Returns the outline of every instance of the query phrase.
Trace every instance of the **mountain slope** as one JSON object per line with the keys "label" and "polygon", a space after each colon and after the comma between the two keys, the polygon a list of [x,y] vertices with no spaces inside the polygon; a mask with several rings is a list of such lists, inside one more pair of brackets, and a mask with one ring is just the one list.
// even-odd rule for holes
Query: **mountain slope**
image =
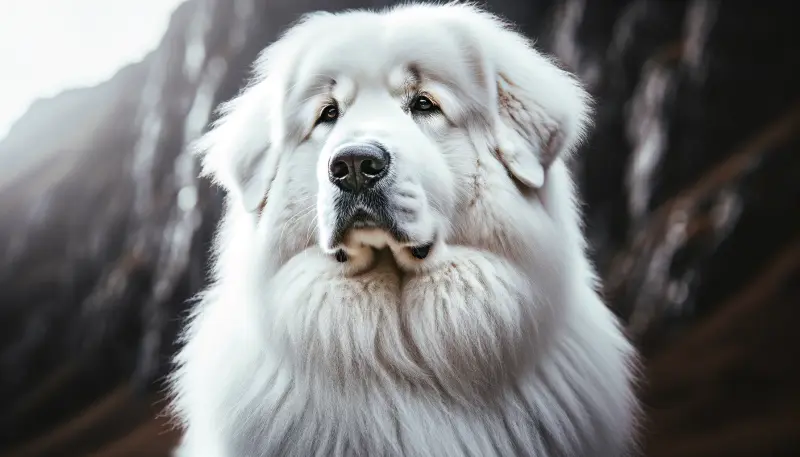
{"label": "mountain slope", "polygon": [[[575,166],[586,205],[587,232],[606,287],[609,305],[623,318],[648,359],[643,395],[650,412],[643,444],[648,456],[797,455],[800,430],[800,367],[790,363],[800,275],[800,153],[800,56],[791,44],[800,40],[788,3],[544,0],[531,2],[489,1],[490,8],[511,18],[587,82],[598,101],[595,127]],[[162,422],[154,419],[151,407],[187,301],[205,282],[208,249],[220,210],[220,194],[196,178],[197,167],[185,149],[209,121],[212,107],[236,93],[257,53],[303,11],[384,6],[389,1],[337,1],[191,0],[177,10],[159,49],[99,87],[74,91],[36,104],[0,145],[0,159],[17,170],[0,172],[0,239],[0,452],[14,448],[10,455],[57,455],[66,448],[82,455],[104,447],[106,455],[165,455],[174,435],[155,440]]]}

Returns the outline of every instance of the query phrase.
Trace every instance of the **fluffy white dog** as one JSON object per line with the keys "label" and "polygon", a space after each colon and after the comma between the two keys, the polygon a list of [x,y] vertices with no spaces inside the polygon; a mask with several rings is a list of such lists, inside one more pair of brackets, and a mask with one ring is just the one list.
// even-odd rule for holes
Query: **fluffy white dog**
{"label": "fluffy white dog", "polygon": [[228,191],[228,202],[217,240],[213,285],[203,294],[189,323],[172,382],[175,412],[186,428],[179,455],[216,457],[307,456],[622,456],[631,453],[638,407],[634,394],[635,352],[596,292],[597,280],[586,254],[575,190],[564,159],[580,141],[590,116],[589,98],[578,82],[496,17],[469,5],[405,5],[380,12],[317,13],[308,15],[263,52],[250,85],[222,109],[222,117],[198,143],[205,173]]}

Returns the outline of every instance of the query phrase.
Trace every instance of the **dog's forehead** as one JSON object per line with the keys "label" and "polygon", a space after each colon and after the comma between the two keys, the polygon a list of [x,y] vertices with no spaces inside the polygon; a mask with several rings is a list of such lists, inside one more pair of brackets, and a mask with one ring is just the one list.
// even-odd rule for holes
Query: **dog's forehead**
{"label": "dog's forehead", "polygon": [[336,72],[332,77],[332,82],[329,86],[329,94],[336,100],[345,105],[351,104],[360,93],[386,92],[395,97],[404,95],[413,90],[417,80],[413,71],[408,65],[400,64],[384,70],[380,69],[373,73],[372,78],[358,77],[345,71]]}
{"label": "dog's forehead", "polygon": [[[299,51],[304,69],[300,74],[308,75],[312,79],[306,83],[321,88],[325,86],[324,81],[335,81],[336,90],[348,95],[354,88],[352,83],[344,83],[346,79],[358,81],[359,86],[371,84],[387,86],[393,91],[406,89],[410,84],[419,83],[424,76],[446,79],[464,74],[463,44],[444,27],[435,27],[395,20],[390,16],[355,14],[351,16],[346,14],[335,18],[334,23],[321,23],[317,26],[309,27],[307,40]],[[345,29],[348,33],[335,33]]]}

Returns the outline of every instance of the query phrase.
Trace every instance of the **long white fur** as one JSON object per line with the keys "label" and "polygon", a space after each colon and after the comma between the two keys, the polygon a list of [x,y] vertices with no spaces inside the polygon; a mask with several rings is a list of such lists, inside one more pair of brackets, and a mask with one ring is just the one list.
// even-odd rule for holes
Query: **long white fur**
{"label": "long white fur", "polygon": [[[586,255],[575,189],[564,160],[580,142],[590,117],[589,97],[574,78],[558,68],[498,18],[468,5],[406,5],[379,12],[319,13],[307,16],[264,52],[250,85],[222,110],[222,118],[198,144],[205,172],[228,191],[226,210],[217,238],[212,285],[201,297],[188,324],[172,382],[174,412],[186,430],[178,455],[194,457],[297,456],[624,456],[633,452],[638,406],[634,394],[636,354],[596,291],[598,280]],[[405,244],[378,233],[356,232],[345,243],[351,261],[337,263],[326,243],[331,232],[336,188],[328,184],[325,169],[329,156],[344,142],[378,138],[392,150],[393,193],[388,205],[409,216],[397,223],[412,236]],[[392,85],[403,81],[409,61],[436,76],[423,82],[442,105],[442,115],[416,119],[401,109]],[[315,93],[314,78],[330,73],[338,81],[333,96],[341,98],[343,117],[335,125],[312,127],[323,94]],[[422,262],[410,256],[406,245],[436,240],[430,256]]]}

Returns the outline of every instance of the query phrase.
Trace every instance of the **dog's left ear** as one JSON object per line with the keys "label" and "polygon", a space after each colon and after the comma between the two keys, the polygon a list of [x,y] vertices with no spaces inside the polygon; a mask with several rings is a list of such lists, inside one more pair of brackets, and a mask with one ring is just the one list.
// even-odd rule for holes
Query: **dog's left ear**
{"label": "dog's left ear", "polygon": [[506,78],[504,74],[497,74],[497,110],[494,128],[497,141],[496,154],[511,175],[527,187],[540,188],[544,185],[546,172],[555,158],[559,156],[564,148],[564,131],[559,123],[547,115],[541,107],[527,95],[525,90],[517,86]]}
{"label": "dog's left ear", "polygon": [[497,157],[513,177],[526,186],[537,189],[544,186],[550,165],[574,151],[581,141],[590,122],[591,98],[574,76],[558,67],[553,61],[538,52],[526,38],[506,26],[495,26],[493,30],[501,35],[484,45],[486,63],[484,75],[490,94],[496,95],[491,103]]}

